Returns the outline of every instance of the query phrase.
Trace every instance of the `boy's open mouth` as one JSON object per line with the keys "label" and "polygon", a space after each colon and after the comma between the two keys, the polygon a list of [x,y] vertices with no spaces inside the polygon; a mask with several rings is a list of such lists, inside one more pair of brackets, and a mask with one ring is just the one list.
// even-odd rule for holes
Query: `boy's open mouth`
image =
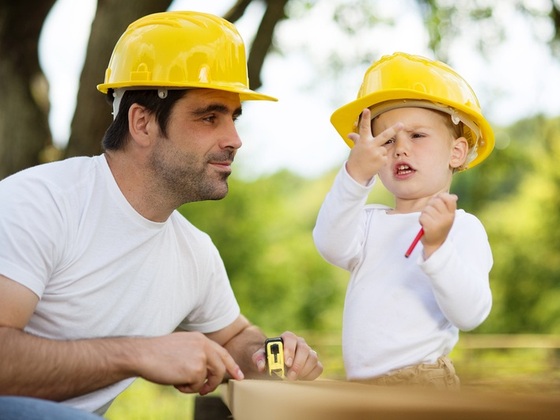
{"label": "boy's open mouth", "polygon": [[396,175],[407,175],[413,173],[415,170],[407,164],[398,164],[397,166],[396,164],[395,171]]}

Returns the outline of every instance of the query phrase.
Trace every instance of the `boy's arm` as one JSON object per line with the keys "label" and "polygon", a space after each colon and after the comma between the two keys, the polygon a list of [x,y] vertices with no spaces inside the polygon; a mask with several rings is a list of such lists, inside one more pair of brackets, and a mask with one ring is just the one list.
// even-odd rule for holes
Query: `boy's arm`
{"label": "boy's arm", "polygon": [[420,259],[420,267],[430,278],[436,299],[440,308],[450,322],[458,328],[465,331],[471,330],[477,327],[487,318],[492,306],[492,296],[489,281],[489,273],[493,263],[491,250],[486,233],[480,221],[471,215],[464,214],[460,217],[456,217],[452,232],[443,244],[426,260]]}
{"label": "boy's arm", "polygon": [[362,227],[364,215],[363,209],[373,185],[363,186],[354,181],[347,172],[345,165],[336,176],[332,187],[326,196],[319,211],[313,233],[313,237],[316,248],[326,261],[344,269],[350,270],[355,260],[359,258],[362,251],[361,247],[364,232]]}

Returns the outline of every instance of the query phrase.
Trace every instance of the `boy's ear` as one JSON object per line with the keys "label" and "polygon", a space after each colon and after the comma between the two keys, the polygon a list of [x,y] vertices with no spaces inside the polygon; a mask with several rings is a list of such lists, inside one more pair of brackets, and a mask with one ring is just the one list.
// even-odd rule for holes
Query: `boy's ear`
{"label": "boy's ear", "polygon": [[467,158],[469,147],[468,143],[465,137],[461,137],[454,140],[451,152],[450,160],[449,164],[452,169],[456,169],[461,167],[465,162]]}

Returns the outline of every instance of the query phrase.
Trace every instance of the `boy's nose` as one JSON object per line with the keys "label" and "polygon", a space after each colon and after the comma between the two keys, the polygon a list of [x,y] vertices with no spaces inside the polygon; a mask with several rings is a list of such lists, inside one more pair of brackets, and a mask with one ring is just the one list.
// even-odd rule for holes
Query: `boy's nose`
{"label": "boy's nose", "polygon": [[408,144],[407,140],[397,135],[395,141],[395,156],[399,157],[404,155],[408,156]]}

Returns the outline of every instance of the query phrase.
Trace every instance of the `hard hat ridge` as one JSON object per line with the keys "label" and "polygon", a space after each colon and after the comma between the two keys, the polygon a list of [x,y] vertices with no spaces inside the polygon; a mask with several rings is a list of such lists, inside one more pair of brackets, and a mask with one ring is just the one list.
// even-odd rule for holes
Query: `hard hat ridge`
{"label": "hard hat ridge", "polygon": [[357,130],[360,115],[364,108],[371,108],[373,118],[383,112],[399,107],[415,106],[435,109],[448,113],[451,117],[459,120],[464,124],[463,133],[469,144],[469,159],[466,164],[466,168],[471,168],[483,161],[491,152],[494,146],[494,136],[492,128],[482,114],[481,107],[473,89],[459,74],[446,64],[419,56],[398,52],[392,55],[384,56],[370,66],[366,72],[357,96],[357,99],[337,109],[331,116],[331,123],[349,146],[353,146],[352,141],[347,138],[348,134]]}
{"label": "hard hat ridge", "polygon": [[105,94],[110,89],[166,88],[173,89],[198,88],[207,88],[239,93],[241,100],[277,100],[275,98],[249,89],[244,42],[234,25],[222,18],[206,13],[186,11],[173,11],[147,15],[130,24],[115,46],[105,76],[104,82],[96,87]]}

